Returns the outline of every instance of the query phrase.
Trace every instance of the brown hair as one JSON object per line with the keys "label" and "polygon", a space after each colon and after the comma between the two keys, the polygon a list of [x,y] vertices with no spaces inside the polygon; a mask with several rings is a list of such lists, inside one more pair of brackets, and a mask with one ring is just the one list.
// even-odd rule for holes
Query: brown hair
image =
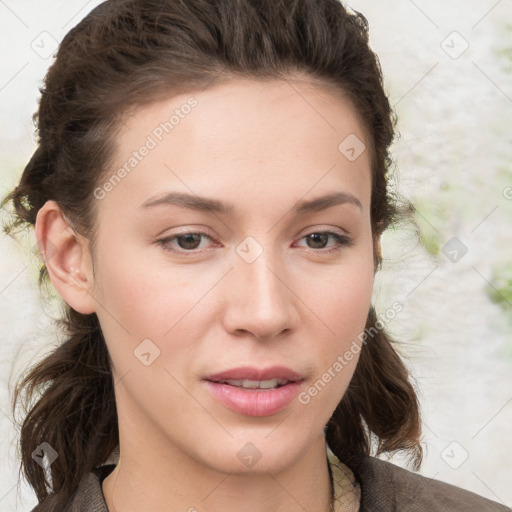
{"label": "brown hair", "polygon": [[[103,176],[114,153],[116,134],[124,112],[174,93],[209,87],[240,76],[256,79],[286,79],[296,74],[333,87],[352,101],[370,138],[372,186],[371,195],[371,226],[375,240],[391,225],[410,213],[410,205],[388,190],[389,173],[392,163],[388,149],[394,137],[396,120],[384,91],[379,60],[369,47],[367,19],[360,13],[349,13],[338,0],[111,0],[98,6],[65,36],[44,81],[38,112],[34,116],[38,130],[38,147],[23,171],[19,184],[2,202],[13,202],[14,219],[6,230],[35,224],[36,215],[47,200],[55,200],[77,231],[90,239],[94,251],[95,219],[95,199],[93,193]],[[66,341],[29,371],[15,388],[13,409],[23,396],[29,407],[20,432],[22,468],[39,501],[38,511],[64,510],[83,476],[107,460],[119,443],[114,391],[109,355],[96,314],[82,315],[66,305],[61,323],[66,329]],[[419,468],[421,458],[419,406],[409,374],[384,328],[375,328],[378,316],[371,305],[366,327],[375,331],[370,340],[362,344],[360,358],[348,389],[326,427],[326,440],[339,459],[349,464],[354,456],[406,450]],[[59,454],[51,466],[51,485],[42,468],[30,456],[42,442],[48,442]],[[43,263],[40,274],[40,284],[49,279]],[[383,261],[375,249],[374,258],[376,271]]]}

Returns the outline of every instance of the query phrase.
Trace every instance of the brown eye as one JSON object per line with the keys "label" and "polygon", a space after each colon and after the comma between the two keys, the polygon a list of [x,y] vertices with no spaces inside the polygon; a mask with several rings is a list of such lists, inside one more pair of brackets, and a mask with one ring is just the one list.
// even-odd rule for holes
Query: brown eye
{"label": "brown eye", "polygon": [[311,242],[312,242],[311,248],[324,248],[326,244],[328,241],[330,235],[326,233],[313,233],[311,234],[306,236],[307,239]]}
{"label": "brown eye", "polygon": [[[307,247],[311,249],[319,249],[319,252],[327,252],[340,250],[343,245],[347,247],[353,245],[353,240],[349,237],[345,235],[341,235],[335,232],[329,231],[324,231],[322,232],[313,232],[303,237],[307,243]],[[328,242],[332,238],[336,242],[329,247]]]}
{"label": "brown eye", "polygon": [[177,241],[180,248],[185,249],[196,249],[199,245],[201,241],[201,235],[197,233],[188,233],[190,234],[181,235],[174,237]]}
{"label": "brown eye", "polygon": [[193,253],[195,250],[200,248],[201,241],[204,239],[212,241],[211,237],[207,233],[199,232],[190,232],[170,236],[156,241],[157,244],[163,247],[166,251],[184,254],[188,252]]}

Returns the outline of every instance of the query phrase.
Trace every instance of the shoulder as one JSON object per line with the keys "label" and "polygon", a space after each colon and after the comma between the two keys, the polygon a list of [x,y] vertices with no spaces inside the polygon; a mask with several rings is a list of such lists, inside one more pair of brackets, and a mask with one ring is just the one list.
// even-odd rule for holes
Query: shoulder
{"label": "shoulder", "polygon": [[350,467],[359,483],[361,488],[361,505],[360,512],[389,512],[393,511],[408,512],[511,512],[512,509],[471,492],[450,484],[429,478],[374,457],[364,456],[351,461]]}
{"label": "shoulder", "polygon": [[68,512],[108,512],[108,510],[102,490],[102,481],[115,469],[115,464],[109,464],[96,468],[83,478],[75,494],[74,498]]}
{"label": "shoulder", "polygon": [[[102,489],[102,481],[115,469],[115,464],[109,464],[97,467],[83,477],[77,489],[71,499],[69,503],[62,512],[109,512],[105,500]],[[33,512],[38,512],[40,505],[38,505],[30,511]],[[50,509],[54,510],[55,506]]]}

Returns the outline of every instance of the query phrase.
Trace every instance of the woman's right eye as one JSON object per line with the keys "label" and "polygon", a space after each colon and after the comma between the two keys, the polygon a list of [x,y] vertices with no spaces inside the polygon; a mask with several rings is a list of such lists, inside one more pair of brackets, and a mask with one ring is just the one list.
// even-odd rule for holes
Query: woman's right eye
{"label": "woman's right eye", "polygon": [[[177,253],[184,253],[191,252],[199,248],[202,238],[213,240],[207,233],[201,232],[187,232],[166,237],[157,241],[156,243],[164,248],[164,250]],[[177,241],[178,249],[175,249],[176,245],[173,246],[173,242]]]}

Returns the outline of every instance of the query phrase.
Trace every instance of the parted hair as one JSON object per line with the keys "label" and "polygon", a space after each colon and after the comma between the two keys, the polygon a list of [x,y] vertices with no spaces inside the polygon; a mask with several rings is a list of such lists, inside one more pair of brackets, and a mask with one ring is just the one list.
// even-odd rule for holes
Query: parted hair
{"label": "parted hair", "polygon": [[[5,229],[9,233],[34,226],[37,213],[47,200],[55,200],[76,230],[89,239],[92,252],[97,229],[94,190],[104,178],[114,154],[116,137],[123,113],[177,93],[205,89],[236,78],[267,80],[302,76],[334,90],[353,104],[368,136],[371,154],[371,224],[374,241],[389,227],[410,214],[412,205],[390,190],[389,178],[393,162],[389,151],[396,132],[396,117],[385,93],[379,60],[369,45],[368,20],[360,13],[347,10],[339,0],[108,0],[95,8],[65,36],[45,77],[34,122],[37,128],[37,147],[23,171],[19,183],[2,201],[12,206],[12,217]],[[118,424],[110,358],[96,314],[80,314],[65,303],[60,323],[65,338],[52,353],[26,371],[14,389],[13,412],[23,403],[25,412],[20,427],[21,470],[33,489],[39,502],[36,512],[66,511],[82,477],[107,460],[119,445]],[[352,381],[325,428],[326,441],[339,459],[349,465],[355,457],[402,451],[419,469],[422,457],[419,403],[411,377],[398,352],[397,342],[379,325],[374,305],[370,305],[366,326],[373,333],[363,344]],[[45,441],[59,454],[50,467],[51,475],[32,459],[32,452]],[[41,262],[39,284],[48,283],[48,272]],[[382,267],[382,257],[374,246],[375,271]]]}

